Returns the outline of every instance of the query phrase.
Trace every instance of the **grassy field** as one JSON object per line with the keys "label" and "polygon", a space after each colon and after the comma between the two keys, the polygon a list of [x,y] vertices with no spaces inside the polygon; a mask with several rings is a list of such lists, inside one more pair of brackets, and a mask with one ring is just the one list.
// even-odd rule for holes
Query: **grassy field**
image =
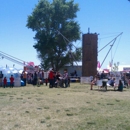
{"label": "grassy field", "polygon": [[108,88],[107,92],[103,91],[99,91],[95,85],[94,90],[90,90],[90,86],[85,84],[81,85],[80,83],[72,83],[69,88],[54,88],[50,89],[46,86],[42,85],[41,87],[36,87],[29,85],[25,87],[9,88],[0,88],[0,130],[130,130],[130,89],[125,88],[123,92],[119,92],[115,91],[114,92],[112,88]]}

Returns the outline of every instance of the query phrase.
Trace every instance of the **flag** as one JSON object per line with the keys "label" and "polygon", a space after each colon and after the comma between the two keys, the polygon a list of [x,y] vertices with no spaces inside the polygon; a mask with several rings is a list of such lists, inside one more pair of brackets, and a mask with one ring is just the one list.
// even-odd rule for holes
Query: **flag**
{"label": "flag", "polygon": [[34,66],[34,62],[28,62],[29,67],[30,66]]}
{"label": "flag", "polygon": [[111,62],[109,62],[109,66],[111,69]]}
{"label": "flag", "polygon": [[112,62],[113,61],[109,62],[109,66],[111,69],[112,65]]}
{"label": "flag", "polygon": [[97,63],[97,68],[100,68],[101,66],[99,60]]}

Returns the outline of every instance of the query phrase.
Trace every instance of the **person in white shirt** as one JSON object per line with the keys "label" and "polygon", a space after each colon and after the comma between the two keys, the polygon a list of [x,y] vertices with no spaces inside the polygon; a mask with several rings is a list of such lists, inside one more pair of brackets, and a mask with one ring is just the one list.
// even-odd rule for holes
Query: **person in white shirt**
{"label": "person in white shirt", "polygon": [[65,84],[66,89],[68,86],[68,73],[66,69],[64,70],[63,79],[63,84]]}

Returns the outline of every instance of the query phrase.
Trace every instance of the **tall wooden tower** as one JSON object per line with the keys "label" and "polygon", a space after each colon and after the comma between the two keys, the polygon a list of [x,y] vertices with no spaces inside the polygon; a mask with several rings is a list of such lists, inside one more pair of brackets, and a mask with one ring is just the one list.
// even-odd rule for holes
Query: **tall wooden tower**
{"label": "tall wooden tower", "polygon": [[82,39],[82,76],[92,76],[96,75],[97,71],[97,51],[98,45],[97,47],[98,36],[95,32],[95,34],[86,33],[88,34],[83,34]]}

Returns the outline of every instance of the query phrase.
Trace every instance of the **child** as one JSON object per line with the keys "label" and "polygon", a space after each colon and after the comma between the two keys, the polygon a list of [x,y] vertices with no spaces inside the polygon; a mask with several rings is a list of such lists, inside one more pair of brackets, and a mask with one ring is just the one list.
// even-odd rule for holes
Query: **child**
{"label": "child", "polygon": [[14,79],[13,75],[11,75],[10,80],[10,89],[12,87],[13,89],[14,85]]}
{"label": "child", "polygon": [[97,76],[96,74],[94,80],[92,80],[90,86],[90,90],[93,90],[93,85],[96,85],[98,77]]}
{"label": "child", "polygon": [[5,76],[3,80],[4,86],[4,88],[7,87],[7,80]]}

